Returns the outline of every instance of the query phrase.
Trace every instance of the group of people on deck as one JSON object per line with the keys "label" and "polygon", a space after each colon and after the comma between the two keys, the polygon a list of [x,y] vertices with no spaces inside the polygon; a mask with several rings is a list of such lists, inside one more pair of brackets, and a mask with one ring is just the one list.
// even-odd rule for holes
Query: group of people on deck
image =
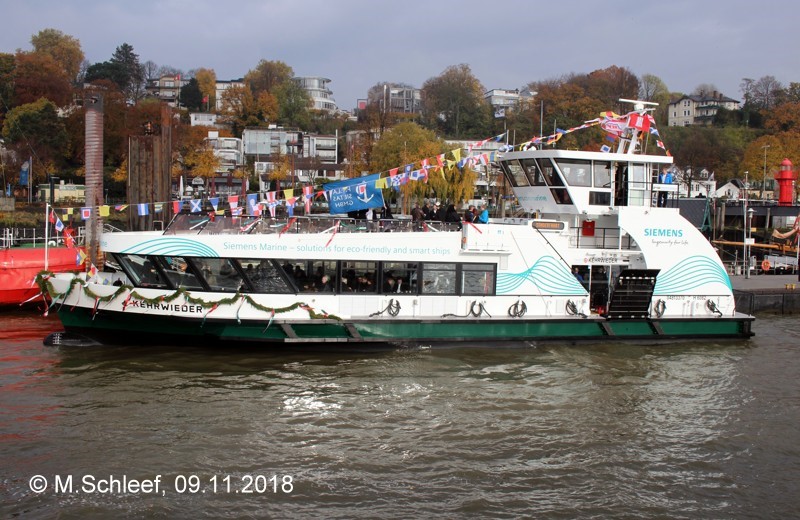
{"label": "group of people on deck", "polygon": [[461,216],[455,208],[455,204],[448,204],[445,209],[439,201],[434,202],[432,208],[426,200],[422,207],[415,205],[411,213],[413,222],[434,221],[458,224],[460,230],[462,222],[489,223],[489,217],[488,210],[485,203],[481,204],[480,211],[474,205],[470,205]]}

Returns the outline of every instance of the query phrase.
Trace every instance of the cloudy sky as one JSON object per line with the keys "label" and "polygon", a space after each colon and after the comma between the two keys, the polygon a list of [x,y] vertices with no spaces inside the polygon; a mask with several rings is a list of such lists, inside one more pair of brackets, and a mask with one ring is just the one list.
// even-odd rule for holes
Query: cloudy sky
{"label": "cloudy sky", "polygon": [[0,32],[0,52],[31,49],[30,36],[45,28],[55,28],[80,40],[87,59],[92,63],[108,60],[119,44],[130,43],[142,62],[149,60],[186,71],[200,67],[215,69],[218,79],[240,79],[262,59],[285,61],[297,75],[327,77],[339,107],[349,111],[371,86],[385,82],[403,82],[418,87],[451,65],[467,63],[485,88],[519,88],[532,81],[546,80],[572,73],[585,73],[615,65],[628,68],[637,75],[648,73],[661,77],[671,91],[690,92],[699,84],[713,84],[727,96],[741,100],[741,79],[773,75],[784,84],[800,81],[800,38],[796,32],[800,8],[795,2],[727,0],[614,1],[582,0],[541,1],[407,0],[392,3],[379,0],[240,0],[231,2],[195,0],[0,0],[4,28]]}

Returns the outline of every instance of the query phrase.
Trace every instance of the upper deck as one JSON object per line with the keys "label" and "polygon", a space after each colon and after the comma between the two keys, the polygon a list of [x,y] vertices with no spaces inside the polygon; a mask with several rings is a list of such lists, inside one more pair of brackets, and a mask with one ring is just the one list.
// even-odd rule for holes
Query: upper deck
{"label": "upper deck", "polygon": [[595,216],[613,214],[617,206],[654,206],[654,194],[659,191],[676,192],[677,185],[657,185],[658,174],[662,166],[673,164],[672,156],[642,155],[564,150],[533,150],[504,153],[498,161],[521,206],[527,211],[547,215],[590,215]]}

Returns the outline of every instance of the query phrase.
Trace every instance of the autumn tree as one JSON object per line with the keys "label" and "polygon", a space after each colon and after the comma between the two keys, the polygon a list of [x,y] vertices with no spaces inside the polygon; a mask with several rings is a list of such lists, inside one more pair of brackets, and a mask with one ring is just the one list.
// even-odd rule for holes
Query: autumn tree
{"label": "autumn tree", "polygon": [[207,107],[216,107],[216,72],[212,69],[200,68],[195,71],[195,78],[197,81],[201,94],[207,99],[206,104]]}
{"label": "autumn tree", "polygon": [[14,55],[5,53],[0,53],[0,125],[1,125],[8,110],[15,105],[14,96],[14,79],[16,64],[16,60]]}
{"label": "autumn tree", "polygon": [[49,55],[32,52],[18,52],[16,56],[16,65],[14,72],[15,103],[20,105],[34,102],[43,96],[58,106],[64,106],[71,102],[72,94],[72,87],[66,74],[56,62]]}
{"label": "autumn tree", "polygon": [[274,96],[267,92],[262,92],[256,97],[248,87],[232,86],[223,93],[221,111],[227,119],[232,124],[234,135],[240,136],[245,128],[249,126],[265,126],[271,122],[276,120],[278,112],[278,103]]}
{"label": "autumn tree", "polygon": [[292,81],[294,74],[293,69],[288,65],[281,61],[268,61],[262,59],[255,68],[249,71],[244,78],[244,82],[256,96],[262,92],[267,92],[275,94],[276,89]]}
{"label": "autumn tree", "polygon": [[62,164],[64,151],[67,137],[63,122],[59,117],[56,105],[44,97],[32,103],[21,105],[9,111],[3,125],[3,135],[8,145],[12,145],[20,157],[34,156],[34,162],[43,165],[50,163]]}
{"label": "autumn tree", "polygon": [[781,83],[773,76],[765,76],[757,80],[748,78],[744,78],[740,86],[742,92],[744,96],[745,105],[747,105],[758,110],[765,110],[774,107],[776,103],[778,94],[783,88]]}
{"label": "autumn tree", "polygon": [[472,137],[480,137],[489,131],[490,123],[489,112],[484,96],[485,89],[481,83],[473,74],[469,66],[464,64],[449,67],[438,76],[428,79],[423,85],[421,94],[422,98],[423,118],[428,128],[434,128],[453,138]]}
{"label": "autumn tree", "polygon": [[74,82],[78,76],[84,58],[84,54],[79,40],[56,29],[49,28],[41,31],[31,37],[31,43],[36,53],[50,56],[60,67],[63,70],[70,82]]}
{"label": "autumn tree", "polygon": [[[373,148],[370,165],[370,171],[384,172],[390,169],[410,164],[416,169],[420,168],[422,159],[430,159],[432,164],[436,163],[435,159],[437,155],[448,152],[453,148],[437,137],[433,131],[425,129],[412,122],[403,122],[386,131]],[[459,203],[472,197],[474,188],[475,174],[470,169],[445,168],[444,172],[429,170],[429,180],[427,184],[420,181],[413,181],[400,187],[403,198],[403,211],[408,212],[411,201],[425,197],[432,193],[441,199]]]}
{"label": "autumn tree", "polygon": [[612,66],[597,70],[585,75],[577,75],[568,82],[582,87],[586,96],[596,100],[601,104],[622,111],[619,98],[633,99],[638,95],[640,88],[640,82],[636,75],[626,68],[617,66]]}

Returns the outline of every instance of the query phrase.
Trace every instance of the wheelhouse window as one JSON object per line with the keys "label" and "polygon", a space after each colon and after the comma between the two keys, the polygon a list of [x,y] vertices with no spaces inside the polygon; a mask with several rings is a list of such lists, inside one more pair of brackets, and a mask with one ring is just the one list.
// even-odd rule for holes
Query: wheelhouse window
{"label": "wheelhouse window", "polygon": [[591,162],[587,160],[578,160],[556,159],[556,163],[563,174],[567,184],[573,186],[582,186],[587,187],[591,186]]}
{"label": "wheelhouse window", "polygon": [[524,170],[517,160],[509,160],[507,161],[501,161],[500,165],[512,185],[516,187],[529,185],[528,179],[525,174]]}
{"label": "wheelhouse window", "polygon": [[542,173],[537,163],[534,159],[522,159],[520,163],[526,174],[531,185],[536,186],[545,186],[546,183]]}
{"label": "wheelhouse window", "polygon": [[595,161],[593,165],[593,186],[599,188],[611,188],[611,177],[612,167],[610,162],[606,161]]}

